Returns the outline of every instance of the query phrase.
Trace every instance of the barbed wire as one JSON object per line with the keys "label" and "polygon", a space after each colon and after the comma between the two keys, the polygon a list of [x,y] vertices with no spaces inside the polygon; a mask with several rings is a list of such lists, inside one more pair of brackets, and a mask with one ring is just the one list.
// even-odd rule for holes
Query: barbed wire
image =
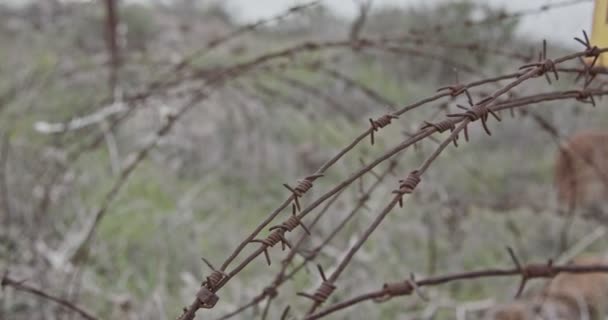
{"label": "barbed wire", "polygon": [[559,273],[595,273],[597,272],[608,273],[608,265],[554,265],[550,259],[547,263],[535,263],[523,265],[518,262],[514,268],[506,269],[488,269],[450,274],[441,276],[431,277],[420,280],[416,280],[411,277],[403,281],[391,283],[384,283],[382,289],[365,293],[332,305],[304,318],[306,320],[312,320],[321,318],[336,312],[353,306],[363,302],[371,300],[377,303],[387,302],[394,297],[411,295],[422,287],[439,285],[454,281],[487,278],[521,276],[522,284],[529,280],[539,278],[553,278]]}
{"label": "barbed wire", "polygon": [[[146,86],[144,90],[123,98],[122,103],[126,105],[127,110],[120,110],[116,113],[124,113],[109,124],[110,131],[114,129],[117,125],[129,117],[137,106],[153,95],[180,84],[184,81],[191,80],[207,73],[207,70],[201,69],[192,72],[195,77],[178,77],[173,79],[171,75],[183,72],[193,59],[199,55],[204,54],[224,43],[229,41],[247,32],[274,21],[279,21],[293,14],[317,5],[319,1],[314,1],[309,3],[292,7],[275,16],[249,24],[237,29],[232,32],[209,43],[204,47],[187,56],[168,72]],[[466,27],[471,27],[498,22],[514,18],[535,14],[582,3],[590,0],[574,0],[545,5],[532,9],[527,9],[510,13],[502,12],[495,17],[491,17],[475,22],[467,20],[461,23]],[[357,41],[349,40],[345,41],[320,43],[309,42],[304,44],[307,50],[319,50],[350,46],[357,48],[375,43],[380,44],[385,44],[392,38],[369,39],[357,37]],[[420,30],[410,29],[409,34],[419,36],[413,39],[405,37],[417,44],[422,40]],[[99,134],[92,141],[87,149],[98,145],[103,138],[103,134]],[[424,57],[418,50],[410,48],[404,51],[410,54],[417,54]],[[443,27],[439,25],[431,28],[436,33],[442,31]],[[68,123],[56,127],[69,128]],[[465,44],[470,49],[476,47],[472,44]],[[289,55],[296,53],[297,49],[292,51]],[[393,38],[394,41],[399,41],[399,38]],[[452,47],[464,46],[456,44]],[[397,51],[397,47],[392,50]],[[453,25],[445,25],[448,27]]]}
{"label": "barbed wire", "polygon": [[[187,80],[191,81],[201,77],[208,76],[211,70],[211,76],[220,70],[193,69],[191,77],[180,77],[172,79],[170,74],[177,74],[185,70],[190,64],[191,60],[242,34],[274,21],[279,21],[292,14],[316,5],[318,0],[310,3],[293,7],[282,13],[270,18],[261,20],[238,29],[222,38],[223,40],[212,41],[209,46],[201,48],[185,58],[159,80],[151,83],[143,91],[124,98],[122,103],[127,105],[127,110],[121,108],[111,112],[110,114],[121,113],[125,112],[123,116],[117,118],[109,127],[113,128],[130,116],[132,109],[136,108],[136,103],[141,103],[153,95],[178,85]],[[351,47],[357,50],[363,47],[379,48],[397,53],[412,55],[427,59],[437,60],[451,65],[467,72],[474,73],[475,71],[470,67],[451,60],[449,57],[445,57],[415,48],[409,48],[398,46],[387,46],[391,43],[407,41],[420,45],[430,40],[419,36],[406,35],[398,37],[381,37],[377,39],[359,37],[355,40],[316,42],[310,42],[304,43],[304,48],[294,48],[285,56],[290,56],[303,49],[313,51],[343,47]],[[497,48],[491,49],[477,43],[467,43],[463,44],[444,42],[433,43],[438,46],[456,49],[466,49],[472,51],[484,51],[525,61],[529,61],[533,57],[514,53],[510,53]],[[536,9],[517,11],[510,14],[502,13],[497,17],[498,21],[554,9],[583,2],[579,0],[546,5]],[[52,126],[65,130],[71,127],[69,123]],[[493,19],[486,19],[482,24],[491,23]],[[471,27],[479,24],[471,23],[465,23],[465,25]],[[410,30],[410,34],[416,34],[416,32]],[[102,139],[98,136],[94,141]]]}
{"label": "barbed wire", "polygon": [[[350,185],[367,174],[372,174],[375,167],[410,147],[438,133],[450,131],[450,136],[441,141],[434,153],[400,182],[393,198],[344,257],[337,269],[327,276],[320,266],[319,271],[323,281],[315,293],[302,295],[311,298],[313,302],[308,312],[308,318],[314,319],[350,306],[374,298],[367,298],[378,291],[315,312],[336,288],[335,283],[355,254],[398,203],[402,207],[404,196],[413,192],[425,172],[450,143],[456,144],[461,132],[467,141],[469,124],[480,119],[486,134],[491,134],[487,122],[490,115],[500,120],[498,112],[536,103],[570,99],[583,103],[595,105],[594,97],[608,94],[607,89],[588,87],[594,81],[603,81],[597,77],[608,73],[605,68],[584,65],[584,68],[558,67],[562,63],[571,60],[598,56],[608,49],[593,47],[587,39],[581,42],[586,50],[555,59],[548,58],[545,44],[538,61],[524,65],[519,71],[495,77],[487,77],[463,84],[459,82],[439,89],[437,93],[408,105],[399,107],[370,88],[366,87],[337,70],[320,66],[326,74],[358,89],[371,99],[392,108],[391,112],[369,120],[369,127],[313,173],[291,185],[284,184],[291,194],[239,244],[217,270],[210,265],[213,271],[203,282],[192,304],[186,308],[179,319],[194,319],[196,311],[202,308],[213,308],[219,299],[216,293],[249,264],[263,254],[270,265],[269,250],[279,243],[290,250],[273,282],[247,304],[221,319],[225,319],[267,299],[262,318],[266,317],[272,301],[277,295],[277,288],[315,258],[317,254],[343,227],[356,211],[364,207],[365,201],[387,173],[380,174],[378,180],[372,185],[345,219],[308,255],[298,250],[312,228],[326,212],[332,202]],[[364,48],[376,49],[401,54],[408,54],[438,61],[475,75],[481,74],[474,66],[468,66],[433,52],[393,44],[385,39],[372,39],[357,37],[356,41],[307,42],[283,49],[263,54],[241,63],[215,68],[189,68],[189,75],[157,84],[153,82],[149,88],[126,99],[128,105],[107,117],[114,117],[109,125],[111,131],[135,112],[137,104],[162,91],[188,80],[198,80],[205,84],[203,89],[198,88],[196,94],[191,92],[187,103],[170,115],[145,145],[128,156],[117,178],[91,216],[91,224],[87,226],[75,248],[70,248],[70,256],[79,255],[89,245],[97,227],[130,175],[183,115],[210,96],[214,90],[245,75],[282,59],[289,59],[297,54],[328,49],[350,48],[355,51]],[[370,162],[306,206],[302,205],[301,200],[313,186],[314,182],[362,141],[369,137],[373,145],[381,130],[396,121],[405,113],[443,98],[466,98],[469,104],[461,113],[449,114],[443,121],[427,122],[407,139]],[[501,96],[510,94],[515,87],[528,80],[544,76],[551,83],[550,74],[557,80],[561,73],[571,73],[585,79],[583,88],[537,94],[521,97],[511,96],[506,100],[496,100]],[[491,274],[497,270],[488,270],[420,280],[409,279],[410,294],[416,291],[418,287],[473,277],[500,276],[504,274]],[[582,272],[607,271],[608,267],[600,266],[596,269],[570,269],[564,266],[545,265],[542,273],[530,265],[522,266],[518,264],[517,273],[511,274],[512,269],[501,270],[511,275],[520,274],[524,277],[535,270],[543,275],[554,272]],[[446,47],[486,51],[491,54],[502,55],[527,62],[531,61],[531,56],[467,44],[447,43]],[[210,50],[269,21],[280,20],[284,15],[246,26],[208,44],[202,51]],[[507,80],[511,82],[475,103],[469,89]],[[498,21],[586,1],[567,1],[532,10],[494,17]],[[99,134],[90,141],[69,151],[67,159],[75,160],[84,151],[95,147],[101,142]],[[267,238],[256,238],[273,220],[291,205],[293,213],[283,222],[270,228]],[[251,242],[260,243],[260,247],[231,270],[227,269]],[[318,97],[320,91],[313,87],[306,87],[296,79],[281,75],[281,79]],[[309,226],[301,220],[317,207],[327,201],[327,205]],[[301,226],[305,233],[292,245],[285,235]],[[304,261],[287,273],[287,267],[297,254],[304,255]],[[405,293],[389,290],[398,289],[397,285],[387,284],[388,289],[380,299]],[[20,283],[5,276],[1,284],[17,288]],[[487,19],[480,21],[464,21],[465,26],[482,25],[491,21]],[[65,305],[63,300],[40,294],[79,313],[78,308]],[[175,74],[185,70],[189,62],[176,65]],[[286,14],[301,10],[307,6],[292,7]],[[36,294],[31,287],[19,287],[25,291]],[[56,179],[50,179],[52,185]],[[282,317],[287,317],[287,310]]]}
{"label": "barbed wire", "polygon": [[[277,274],[271,284],[264,288],[263,292],[256,296],[251,301],[240,307],[236,310],[217,319],[222,320],[228,319],[240,313],[262,301],[265,298],[272,299],[276,296],[278,288],[287,281],[291,279],[319,254],[324,247],[332,241],[332,240],[362,208],[366,208],[366,204],[371,195],[380,185],[387,175],[393,171],[397,164],[397,161],[392,161],[387,168],[382,173],[378,174],[373,184],[367,190],[362,192],[356,204],[351,210],[333,230],[323,239],[321,243],[312,249],[307,251],[302,262],[294,267],[287,274],[287,268],[292,262],[301,246],[307,238],[307,234],[302,234],[288,254],[281,262],[281,269]],[[314,227],[325,214],[332,203],[345,189],[342,189],[342,191],[336,194],[316,216],[310,224],[309,229],[313,230]]]}
{"label": "barbed wire", "polygon": [[[403,36],[395,38],[381,37],[377,39],[364,38],[358,37],[357,40],[316,42],[307,42],[292,48],[284,50],[283,57],[288,57],[303,51],[316,51],[335,48],[346,47],[357,49],[364,47],[387,50],[396,53],[406,54],[441,61],[461,70],[471,73],[476,72],[471,67],[453,61],[448,57],[443,57],[433,53],[414,48],[388,46],[390,42],[408,40],[418,45],[424,41],[429,41],[420,37]],[[191,81],[199,78],[212,77],[218,73],[222,73],[222,69],[193,69],[191,77],[183,77],[170,81],[165,80],[171,78],[169,74],[182,72],[189,65],[192,58],[197,55],[192,54],[176,65],[175,71],[173,70],[159,82],[154,82],[141,92],[124,98],[121,106],[126,105],[126,107],[116,108],[115,104],[109,107],[115,110],[105,114],[103,118],[110,115],[123,113],[112,121],[109,126],[110,131],[114,130],[119,124],[131,116],[138,103],[141,103],[153,95],[177,85],[187,80]],[[227,41],[246,32],[273,21],[278,21],[292,14],[316,5],[317,1],[299,6],[295,6],[276,16],[250,24],[236,30],[223,38]],[[500,14],[497,19],[502,20],[550,10],[583,2],[584,1],[569,1],[541,6],[539,8]],[[84,150],[89,150],[97,146],[104,138],[103,133],[99,133],[92,141],[77,149],[74,153],[78,154]],[[452,44],[446,43],[442,46],[449,48],[461,48],[471,50],[484,50],[482,45],[473,43],[463,44]],[[529,61],[532,56],[524,56],[513,53],[507,53],[502,50],[484,48],[488,51],[525,61]],[[204,53],[216,47],[216,44],[196,51],[200,53]],[[51,127],[67,129],[71,125],[67,124],[57,124]],[[479,24],[465,22],[465,26],[474,26]],[[487,20],[481,24],[493,22],[492,18]],[[218,43],[224,43],[223,39]],[[259,65],[265,62],[259,61]]]}
{"label": "barbed wire", "polygon": [[[106,201],[101,204],[109,204],[133,169],[146,155],[149,150],[154,147],[156,139],[138,152],[133,159],[124,169],[121,174],[121,178],[117,182],[106,197]],[[396,117],[401,114],[427,102],[432,100],[425,100],[422,104],[409,106],[401,110],[394,115],[387,115],[371,121],[372,126],[366,135],[368,134],[372,136],[374,132],[387,125]],[[286,51],[282,51],[273,55],[266,55],[247,63],[237,65],[235,68],[238,72],[241,69],[247,69],[259,63],[265,62],[273,57],[278,57],[291,54]],[[454,86],[446,87],[446,93],[437,95],[431,98],[436,99],[449,95],[453,97],[466,92],[467,86]],[[493,79],[488,79],[469,84],[472,86],[480,85],[494,81],[502,80],[521,76],[521,72]],[[304,180],[305,183],[294,189],[294,200],[301,196],[303,190],[306,191],[309,186],[311,181]],[[166,125],[157,132],[159,137],[166,134],[176,119],[170,118]],[[95,216],[99,217],[103,216],[107,208],[102,205]],[[231,71],[224,71],[224,74],[236,75],[236,72]],[[585,94],[578,91],[579,100]],[[100,221],[100,218],[94,220],[94,227]],[[218,79],[223,79],[223,75],[219,74]],[[89,240],[90,236],[84,238]],[[191,107],[183,108],[186,110]],[[80,243],[86,243],[86,240]],[[276,238],[272,241],[277,241]],[[195,102],[189,105],[197,103]]]}
{"label": "barbed wire", "polygon": [[[400,184],[399,189],[395,190],[396,196],[383,210],[344,258],[336,270],[328,277],[319,269],[323,282],[314,294],[308,296],[314,301],[307,313],[312,314],[331,294],[335,288],[334,282],[346,267],[356,252],[373,232],[388,213],[398,204],[402,205],[403,196],[412,192],[420,181],[421,176],[449,143],[455,142],[458,136],[462,131],[468,141],[468,123],[480,120],[486,133],[491,134],[486,124],[489,115],[493,115],[496,119],[501,120],[495,112],[504,107],[504,104],[493,108],[488,108],[496,99],[527,80],[544,75],[550,81],[547,75],[550,71],[558,78],[556,66],[564,62],[581,57],[596,56],[608,50],[591,46],[587,41],[585,50],[555,59],[547,58],[546,42],[543,42],[543,48],[538,62],[524,65],[519,69],[523,71],[508,77],[515,79],[475,105],[469,98],[470,108],[463,107],[465,112],[448,115],[450,118],[435,124],[428,123],[413,137],[401,145],[388,152],[358,173],[360,175],[353,175],[356,179],[378,164],[412,144],[421,140],[433,133],[451,130],[450,136],[446,138],[430,157],[425,160],[419,169],[412,171]],[[230,272],[226,274],[225,269],[230,263],[263,227],[259,226],[254,234],[240,244],[236,251],[224,262],[221,269],[212,274],[216,278],[209,278],[200,289],[198,296],[217,302],[216,292],[258,256],[263,253],[268,257],[267,249],[279,243],[285,246],[290,246],[284,235],[301,224],[301,219],[309,212],[307,207],[289,219],[295,220],[285,228],[276,229],[262,242],[260,247]],[[312,187],[312,182],[324,173],[321,169],[313,175],[302,181],[296,189],[289,189],[294,193],[277,211],[273,212],[272,218],[292,201],[300,208],[296,199]],[[543,96],[540,101],[570,98],[582,99],[594,94],[586,89],[567,92],[561,92],[551,97]],[[376,120],[370,120],[372,126],[364,136],[360,136],[355,140],[355,144],[366,136],[389,124],[400,113],[384,116]],[[207,300],[197,298],[184,312],[179,319],[193,319],[196,311],[202,307],[214,307],[210,305],[205,306]],[[329,192],[322,196],[309,207],[314,207],[328,198],[335,192],[349,185],[354,180],[348,179]],[[465,93],[466,88],[461,85],[444,88],[451,95],[455,96]],[[510,103],[510,108],[521,105],[533,103],[536,96]],[[348,151],[349,145],[339,153],[336,160]]]}

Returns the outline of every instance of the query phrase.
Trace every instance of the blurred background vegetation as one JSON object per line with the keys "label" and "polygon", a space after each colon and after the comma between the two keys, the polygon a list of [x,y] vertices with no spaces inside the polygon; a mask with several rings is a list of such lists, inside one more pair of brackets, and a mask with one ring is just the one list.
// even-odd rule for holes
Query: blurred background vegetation
{"label": "blurred background vegetation", "polygon": [[[208,270],[201,257],[219,265],[247,234],[288,195],[283,185],[313,172],[370,125],[367,120],[432,94],[438,87],[513,72],[541,47],[515,33],[518,18],[498,19],[492,23],[467,28],[465,19],[480,20],[504,15],[503,9],[460,0],[410,9],[371,7],[358,34],[353,35],[354,25],[319,4],[252,28],[207,51],[206,47],[241,27],[222,4],[182,0],[163,3],[119,3],[117,33],[119,63],[114,67],[108,53],[106,11],[101,1],[35,1],[25,5],[0,4],[0,198],[2,206],[0,233],[0,267],[15,277],[82,305],[102,319],[171,319],[190,301]],[[555,138],[539,128],[538,121],[517,112],[513,118],[505,113],[501,124],[492,123],[492,138],[473,126],[471,142],[447,150],[428,173],[409,205],[392,213],[354,259],[331,301],[379,287],[383,282],[407,278],[411,271],[420,276],[510,264],[504,246],[513,246],[523,259],[549,259],[562,255],[558,239],[564,220],[557,215],[552,177],[557,146]],[[454,109],[456,101],[444,100],[411,112],[377,134],[375,146],[364,142],[329,171],[302,200],[306,204],[401,140],[427,120]],[[349,226],[321,252],[317,262],[330,270],[387,201],[400,178],[420,163],[437,145],[429,140],[399,156],[395,174],[387,177]],[[507,279],[462,282],[430,289],[426,292],[446,307],[434,319],[454,319],[455,307],[474,301],[502,301],[511,298],[517,283]],[[263,259],[257,260],[222,290],[220,303],[204,317],[215,318],[243,304],[263,290],[278,270],[283,253],[276,247],[270,251],[275,263],[269,268]],[[525,108],[558,128],[563,137],[583,128],[602,128],[608,124],[604,101],[595,109],[572,100]],[[276,59],[210,87],[203,75],[295,45],[347,39],[376,39],[380,44],[362,48],[346,45],[310,50]],[[72,314],[50,302],[6,288],[1,294],[1,319],[77,319]],[[332,319],[420,319],[428,305],[414,296],[381,305],[363,304]],[[286,305],[301,311],[309,302],[294,295],[298,291],[312,291],[318,284],[314,264],[284,286],[269,313],[276,320]],[[354,186],[342,194],[306,245],[317,245],[356,203],[361,191]],[[124,177],[124,168],[181,106],[200,92],[209,92],[150,149],[129,177]],[[84,256],[73,253],[94,213],[107,203],[107,210]],[[516,90],[520,96],[572,87],[574,77],[564,76],[551,86],[541,79]],[[593,231],[597,224],[580,219],[572,223],[571,244]],[[125,178],[125,183],[111,201],[105,200],[115,184]],[[175,80],[175,86],[151,90],[151,84]],[[551,57],[570,51],[549,43]],[[250,319],[261,311],[254,307],[236,318]],[[172,71],[187,56],[192,61],[177,73]],[[471,91],[477,97],[490,93],[491,87]],[[367,175],[360,183],[367,188],[376,178]],[[151,93],[144,99],[129,99],[142,92]],[[113,126],[133,105],[135,111]],[[587,251],[605,249],[596,242]],[[108,80],[115,71],[116,84]]]}

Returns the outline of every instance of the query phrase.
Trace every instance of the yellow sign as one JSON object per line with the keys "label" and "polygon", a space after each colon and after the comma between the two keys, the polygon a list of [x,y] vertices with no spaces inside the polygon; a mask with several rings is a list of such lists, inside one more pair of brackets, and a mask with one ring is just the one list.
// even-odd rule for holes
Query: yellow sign
{"label": "yellow sign", "polygon": [[[591,37],[590,41],[592,45],[602,48],[608,47],[608,0],[595,0],[593,20]],[[608,54],[602,54],[595,65],[600,66],[608,67]]]}

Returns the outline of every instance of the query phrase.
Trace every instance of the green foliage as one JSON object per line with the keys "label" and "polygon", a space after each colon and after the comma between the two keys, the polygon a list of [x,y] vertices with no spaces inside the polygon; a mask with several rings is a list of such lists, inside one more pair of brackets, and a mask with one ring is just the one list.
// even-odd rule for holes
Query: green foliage
{"label": "green foliage", "polygon": [[120,15],[121,23],[125,25],[127,31],[126,36],[127,46],[135,50],[146,51],[149,44],[160,31],[161,31],[155,20],[154,12],[151,8],[142,4],[131,4],[120,7]]}

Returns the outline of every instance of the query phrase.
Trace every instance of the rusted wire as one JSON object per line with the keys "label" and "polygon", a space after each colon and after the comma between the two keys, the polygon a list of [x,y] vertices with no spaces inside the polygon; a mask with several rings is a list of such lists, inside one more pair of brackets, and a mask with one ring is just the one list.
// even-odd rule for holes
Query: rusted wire
{"label": "rusted wire", "polygon": [[299,292],[298,295],[311,299],[317,303],[321,304],[326,301],[336,288],[334,284],[328,280],[321,266],[317,264],[317,267],[323,281],[322,281],[320,285],[317,289],[312,295],[304,292]]}
{"label": "rusted wire", "polygon": [[[475,104],[463,113],[457,114],[458,118],[454,123],[460,122],[460,125],[454,129],[450,136],[444,142],[448,143],[456,138],[459,132],[465,129],[468,123],[481,119],[485,130],[489,132],[485,122],[492,109],[488,109],[489,105],[500,96],[508,92],[515,87],[527,80],[540,75],[545,74],[549,71],[557,72],[555,66],[560,63],[583,56],[588,53],[582,52],[568,55],[558,59],[549,60],[546,56],[546,48],[541,57],[545,59],[536,64],[527,66],[523,72],[515,75],[515,80],[495,92],[487,98]],[[386,153],[371,165],[363,169],[352,177],[346,180],[314,202],[308,208],[313,208],[320,204],[338,191],[344,188],[361,175],[370,170],[376,165],[410,145],[438,130],[432,126],[428,126],[423,130],[421,130],[419,134],[411,138],[404,144]],[[375,221],[366,232],[358,243],[351,250],[337,269],[327,280],[328,283],[332,284],[348,263],[358,248],[362,244],[378,225],[380,221]],[[265,252],[265,247],[257,250],[242,263],[229,273],[227,279],[229,279],[241,270],[258,255]],[[419,170],[420,174],[424,173],[431,163],[441,152],[445,147],[445,143],[442,143],[438,149],[423,163]],[[393,200],[382,212],[380,216],[385,216],[397,203],[401,202],[401,198],[402,194],[397,194]],[[301,209],[298,215],[299,219],[303,218],[311,209]],[[319,304],[317,300],[309,312],[313,312]],[[345,150],[352,146],[360,141],[359,136],[353,144],[349,145]],[[606,51],[608,49],[598,49],[599,53]],[[368,130],[368,134],[374,131],[373,127],[372,129]],[[275,238],[273,244],[279,243]],[[278,229],[273,232],[279,232],[282,231]]]}
{"label": "rusted wire", "polygon": [[[111,131],[120,123],[130,116],[138,104],[162,89],[167,89],[189,79],[182,78],[178,77],[169,81],[165,79],[172,79],[171,74],[179,72],[186,66],[189,65],[191,59],[197,55],[193,54],[177,64],[175,68],[157,81],[151,82],[144,91],[135,94],[123,99],[128,106],[128,111],[122,116],[111,122],[110,127]],[[323,49],[329,49],[337,47],[361,47],[371,46],[379,41],[366,39],[361,39],[353,43],[351,40],[338,42],[312,43],[305,43],[282,51],[281,56],[290,56],[300,51],[307,51]],[[485,19],[477,22],[465,21],[464,26],[468,27],[501,21],[506,19],[544,12],[554,9],[577,4],[589,0],[576,0],[574,1],[566,1],[559,3],[544,5],[536,9],[530,9],[514,12],[510,14],[502,13],[498,16]],[[316,1],[311,3],[293,7],[289,9],[285,12],[273,17],[259,21],[243,27],[224,37],[224,39],[229,40],[247,31],[254,29],[263,24],[280,20],[290,14],[309,7],[315,5]],[[103,137],[98,134],[91,142],[78,148],[73,152],[78,154],[99,144]],[[211,46],[200,49],[200,53],[215,47],[212,41]],[[420,34],[420,30],[411,29],[410,34]],[[436,32],[442,31],[443,27],[435,27],[431,28]],[[263,63],[264,58],[260,59],[254,59],[259,62]],[[200,74],[200,71],[193,71],[194,74]],[[230,74],[232,70],[227,70],[226,74]],[[380,42],[386,42],[382,38]],[[275,59],[280,56],[274,56]]]}
{"label": "rusted wire", "polygon": [[[271,288],[276,292],[280,286],[293,277],[305,267],[308,262],[312,261],[323,248],[333,240],[337,235],[355,215],[360,209],[365,207],[365,203],[372,193],[381,183],[387,175],[393,171],[397,164],[397,161],[391,161],[386,169],[378,176],[376,181],[362,194],[357,204],[341,222],[325,237],[321,243],[310,251],[310,254],[304,255],[304,260],[297,265],[287,274],[287,266],[291,264],[296,255],[297,251],[307,237],[305,233],[297,240],[292,249],[287,256],[282,262],[282,268],[276,275],[271,284],[260,294],[254,297],[252,300],[236,310],[217,319],[222,320],[228,319],[242,312],[248,308],[260,302],[267,296],[266,289]],[[310,225],[311,229],[318,223],[325,213],[327,213],[330,206],[337,198],[340,193],[333,197],[313,220]]]}
{"label": "rusted wire", "polygon": [[[525,81],[534,77],[538,76],[541,71],[546,73],[547,67],[547,63],[542,63],[530,67],[526,72],[518,77],[510,83],[499,89],[486,98],[474,105],[464,113],[451,116],[458,116],[462,121],[449,137],[442,142],[438,148],[427,158],[416,172],[414,176],[420,177],[445,148],[449,142],[453,140],[458,135],[460,131],[465,130],[465,136],[467,125],[471,122],[481,120],[484,125],[484,129],[489,132],[485,124],[489,113],[494,115],[487,106],[499,97]],[[333,283],[349,263],[355,253],[367,239],[391,210],[398,202],[402,206],[402,193],[397,193],[397,195],[382,211],[378,217],[374,221],[340,263],[338,267],[330,277],[329,280]],[[322,303],[315,301],[309,309],[307,314],[313,313]],[[559,58],[560,62],[575,58],[585,53],[579,53],[573,55],[565,56],[568,58]],[[551,60],[553,67],[556,63]]]}
{"label": "rusted wire", "polygon": [[[459,115],[462,120],[469,122],[474,121],[480,119],[487,118],[487,112],[483,109],[484,105],[488,101],[483,101],[472,107],[464,113]],[[556,72],[554,67],[556,63],[560,63],[556,59],[555,61],[551,60],[551,63],[547,63],[546,58],[545,61],[534,66],[530,66],[530,68],[535,68],[535,74],[527,72],[523,74],[517,74],[518,80],[523,80],[520,78],[531,78],[540,75],[539,70],[545,73],[550,70]],[[448,128],[448,126],[435,127],[431,126],[427,126],[424,130],[424,135],[419,135],[412,138],[415,139],[421,139],[429,135],[433,132],[439,131],[443,128]],[[586,91],[582,93],[578,91],[576,92],[571,92],[574,94],[574,98],[579,100],[586,99],[594,94],[594,93],[590,91]],[[194,308],[198,308],[208,306],[211,304],[202,302],[199,298],[197,303],[193,304]],[[221,281],[214,280],[213,291],[218,289],[226,282],[219,280]],[[159,136],[165,134],[171,126],[164,126],[159,132]],[[579,57],[582,55],[571,55],[561,59],[565,61],[574,57]],[[141,159],[146,154],[143,151],[136,159],[133,163],[137,164],[137,159]],[[266,242],[273,245],[277,243],[276,241],[276,237],[269,240],[271,242]],[[223,277],[222,280],[229,278],[234,275],[229,274],[227,277]],[[554,97],[557,98],[563,98],[567,96],[562,93],[561,97]],[[295,220],[291,220],[287,225],[294,225],[292,222]],[[306,185],[303,189],[307,190],[310,188]],[[546,66],[548,65],[554,66],[552,69]],[[599,49],[597,54],[604,52]],[[134,166],[129,165],[128,168],[134,168]],[[543,97],[543,102],[548,97]],[[207,298],[207,293],[202,294]],[[193,317],[193,313],[186,312],[186,314],[192,314]],[[371,129],[370,134],[375,130]],[[412,110],[410,109],[401,109],[404,110]],[[531,103],[530,99],[527,103]],[[585,55],[589,54],[587,51]],[[488,131],[486,127],[483,128]],[[428,129],[434,129],[432,130],[426,130]],[[457,133],[456,135],[453,137],[457,137]],[[284,231],[286,229],[280,229]],[[225,282],[220,284],[219,282]],[[528,71],[531,70],[533,69],[528,69]],[[442,95],[437,95],[440,97]],[[395,153],[399,151],[398,149]],[[250,259],[246,261],[251,261]],[[477,106],[477,109],[474,108]],[[466,129],[466,125],[464,128]],[[204,300],[208,298],[202,299]],[[451,95],[451,93],[448,94]]]}
{"label": "rusted wire", "polygon": [[[195,301],[186,309],[180,319],[193,319],[197,310],[201,308],[213,308],[219,299],[216,293],[232,278],[259,255],[263,252],[270,265],[268,249],[281,242],[283,249],[291,246],[284,234],[301,226],[306,233],[311,233],[301,219],[316,207],[366,173],[374,174],[372,169],[380,163],[437,132],[444,132],[449,129],[451,134],[444,142],[456,142],[459,132],[464,130],[465,137],[468,142],[467,123],[480,120],[486,133],[491,134],[486,123],[490,113],[500,122],[500,117],[493,112],[502,108],[511,110],[516,107],[537,102],[565,99],[574,99],[584,103],[595,104],[594,96],[606,94],[603,90],[589,89],[588,86],[598,73],[594,65],[599,54],[607,51],[590,45],[587,35],[583,34],[586,41],[575,39],[586,47],[584,52],[571,55],[558,59],[547,59],[545,42],[538,63],[524,65],[521,72],[491,79],[487,78],[468,84],[458,84],[446,87],[440,92],[433,96],[402,108],[393,114],[383,116],[375,120],[370,119],[371,127],[324,165],[314,174],[298,182],[295,187],[286,186],[291,192],[290,197],[262,223],[256,229],[248,239],[243,242],[223,264],[219,270],[212,268],[213,272],[208,276],[197,293]],[[445,97],[455,98],[463,93],[467,95],[470,107],[461,113],[448,115],[454,119],[447,119],[434,123],[426,122],[419,131],[401,144],[383,154],[370,164],[365,165],[351,176],[323,195],[306,208],[302,209],[299,199],[312,188],[314,179],[318,177],[369,134],[374,145],[374,133],[388,125],[401,114],[435,100]],[[531,96],[500,102],[496,101],[497,97],[510,91],[513,87],[528,79],[544,75],[550,81],[547,73],[553,73],[556,79],[562,70],[557,67],[560,62],[580,57],[595,57],[590,66],[586,66],[577,74],[586,76],[583,89]],[[225,81],[279,58],[287,57],[299,52],[304,52],[328,48],[345,47],[345,42],[331,41],[323,43],[308,42],[294,47],[260,56],[247,62],[215,70],[194,70],[193,75],[205,80],[209,88],[222,85]],[[107,193],[99,209],[95,211],[93,231],[104,215],[108,207],[133,171],[160,139],[170,131],[174,123],[190,108],[207,97],[207,91],[197,95],[173,117],[156,132],[157,139],[136,152],[129,159],[116,182]],[[419,183],[422,175],[446,146],[442,145],[424,162],[418,170],[414,170],[406,179],[400,181],[393,203],[384,216],[398,203],[402,208],[404,195],[411,193]],[[477,103],[473,102],[468,89],[475,86],[507,79],[516,79],[512,87],[506,86],[503,92],[497,92],[490,97]],[[321,304],[327,300],[335,289],[335,279],[327,278],[320,268],[323,281],[315,293],[311,295],[315,303]],[[260,242],[262,246],[230,272],[225,272],[231,262],[246,244],[252,242]],[[265,238],[260,240],[252,239],[286,208],[292,203],[292,215],[281,223],[270,228],[270,234]],[[425,52],[402,47],[386,46],[389,50],[402,53],[410,52],[450,63],[445,57],[435,56]],[[522,278],[536,278],[544,269],[523,269],[518,265]],[[357,41],[348,45],[355,47],[382,47],[376,43],[358,37]],[[268,286],[264,291],[264,296],[269,298],[268,303],[277,295],[276,286]],[[144,101],[146,96],[151,96],[158,88],[153,89],[143,95],[133,95],[133,101]],[[419,290],[418,282],[412,277],[408,283],[420,296],[424,296]],[[127,117],[121,116],[112,122],[112,127]],[[374,230],[374,226],[365,236],[361,245]],[[289,311],[288,307],[280,318],[286,318]],[[125,115],[129,115],[135,108],[130,106]],[[366,198],[361,197],[361,204],[365,202]],[[467,26],[474,23],[466,22]],[[545,6],[543,11],[551,6]],[[501,20],[506,18],[501,15]]]}
{"label": "rusted wire", "polygon": [[431,277],[413,282],[409,279],[400,282],[390,283],[385,283],[380,290],[369,292],[329,306],[316,313],[306,316],[304,320],[312,320],[321,318],[336,312],[353,306],[359,303],[370,300],[374,301],[378,303],[387,301],[394,297],[411,295],[415,291],[414,287],[434,286],[456,281],[495,277],[502,277],[521,276],[527,279],[544,278],[551,278],[562,272],[567,273],[590,273],[599,272],[608,273],[608,265],[587,265],[583,266],[573,265],[553,265],[550,261],[547,263],[541,263],[522,265],[509,269],[488,269],[450,274],[436,277]]}
{"label": "rusted wire", "polygon": [[[249,242],[277,215],[287,206],[291,199],[288,199],[272,213],[266,220],[261,223],[247,239],[243,241],[224,263],[221,270],[225,270],[227,267],[242,250],[248,242]],[[360,135],[317,170],[317,174],[321,174],[338,161],[343,156],[353,148],[363,139],[368,135],[372,134],[374,130],[371,128]],[[442,97],[449,96],[449,93],[439,93],[431,97],[423,99],[417,102],[402,108],[393,114],[398,116],[423,105],[428,102],[436,100]],[[273,57],[293,54],[293,52],[297,52],[300,48],[317,48],[317,45],[308,46],[304,44],[272,54],[265,55],[253,60],[245,65],[253,64],[253,61],[265,61]],[[491,78],[469,84],[467,87],[471,87],[506,79],[517,77],[520,73]],[[322,44],[322,46],[330,45],[338,45],[341,43],[329,43]],[[347,182],[342,188],[349,184],[351,182]],[[334,190],[333,193],[338,192]]]}

